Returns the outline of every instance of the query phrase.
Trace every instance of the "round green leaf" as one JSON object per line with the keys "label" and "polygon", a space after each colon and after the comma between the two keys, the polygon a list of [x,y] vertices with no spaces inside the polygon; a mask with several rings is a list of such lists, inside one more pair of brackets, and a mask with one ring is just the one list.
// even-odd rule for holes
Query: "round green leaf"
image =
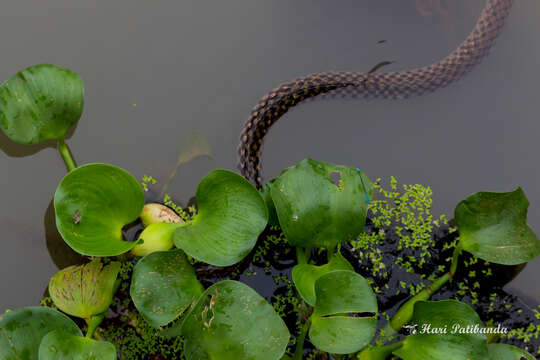
{"label": "round green leaf", "polygon": [[130,290],[130,294],[136,307],[148,323],[156,328],[167,324],[179,317],[200,295],[204,289],[197,279],[194,271],[182,250],[177,250],[154,252],[142,258],[134,267]]}
{"label": "round green leaf", "polygon": [[144,193],[136,179],[130,174],[121,168],[106,164],[89,164],[77,168],[66,175],[60,183],[54,197],[54,203],[57,228],[66,243],[80,254],[91,256],[113,256],[128,252],[136,243],[124,241],[121,229],[138,218],[144,205]]}
{"label": "round green leaf", "polygon": [[345,270],[354,271],[354,269],[350,263],[343,257],[339,251],[337,251],[326,265],[319,266],[308,264],[299,264],[294,267],[292,273],[292,278],[296,288],[306,303],[314,307],[316,302],[315,286],[315,282],[323,275],[332,271],[339,270]]}
{"label": "round green leaf", "polygon": [[524,359],[529,360],[535,360],[535,358],[529,353],[521,349],[511,345],[505,344],[488,344],[489,360],[520,360]]}
{"label": "round green leaf", "polygon": [[459,203],[455,209],[455,220],[459,230],[461,247],[476,256],[487,261],[500,264],[513,265],[524,263],[534,259],[540,255],[540,241],[528,225],[526,220],[529,203],[522,189],[518,187],[515,191],[503,193],[485,192],[475,193]]}
{"label": "round green leaf", "polygon": [[185,338],[184,351],[187,359],[255,360],[279,360],[284,353],[289,340],[289,334],[286,326],[281,318],[275,312],[272,306],[262,297],[247,285],[236,281],[226,280],[213,285],[202,294],[197,303],[188,314],[183,324],[182,333]]}
{"label": "round green leaf", "polygon": [[266,227],[268,216],[267,208],[261,195],[252,184],[241,176],[231,171],[218,169],[211,172],[202,179],[197,188],[196,195],[198,206],[198,213],[193,221],[175,231],[173,238],[175,245],[197,260],[216,266],[227,266],[235,264],[246,256],[255,245],[258,237]]}
{"label": "round green leaf", "polygon": [[274,203],[281,227],[291,245],[309,248],[318,247],[331,248],[340,243],[352,240],[363,231],[367,210],[365,188],[370,196],[372,192],[372,184],[366,175],[354,168],[316,161],[308,158],[302,161],[297,165],[284,170],[271,187],[271,197]]}
{"label": "round green leaf", "polygon": [[56,306],[65,313],[89,320],[92,316],[100,314],[107,310],[112,302],[115,282],[121,266],[119,262],[112,262],[104,267],[99,259],[96,259],[87,264],[79,266],[71,266],[60,271],[52,277],[49,283],[49,292]]}
{"label": "round green leaf", "polygon": [[98,341],[83,337],[70,334],[63,331],[56,330],[47,334],[43,339],[39,347],[39,360],[117,360],[116,350],[113,344],[103,341]]}
{"label": "round green leaf", "polygon": [[310,340],[317,348],[327,352],[338,354],[347,354],[358,351],[369,344],[375,333],[377,328],[376,314],[378,310],[376,298],[366,279],[352,271],[340,270],[330,272],[321,276],[315,283],[316,304],[311,319],[312,323],[309,333]]}
{"label": "round green leaf", "polygon": [[[474,327],[482,330],[483,324],[478,315],[469,305],[455,300],[445,300],[441,301],[420,301],[415,304],[412,323],[416,325],[417,334],[408,336],[404,341],[402,347],[392,353],[405,360],[455,360],[488,359],[488,353],[486,336],[478,331],[473,331]],[[468,334],[461,332],[470,329]],[[446,329],[446,333],[433,333],[443,331]]]}
{"label": "round green leaf", "polygon": [[84,89],[82,80],[79,75],[69,70],[54,65],[42,64],[23,69],[0,86],[0,127],[11,140],[24,144],[34,144],[48,140],[55,140],[62,139],[68,130],[77,123],[82,114],[84,101]]}
{"label": "round green leaf", "polygon": [[38,355],[39,347],[43,337],[48,333],[54,330],[62,330],[69,334],[74,335],[82,336],[82,333],[75,323],[65,315],[53,309],[45,307],[27,307],[0,315],[0,359],[5,360],[38,360]]}

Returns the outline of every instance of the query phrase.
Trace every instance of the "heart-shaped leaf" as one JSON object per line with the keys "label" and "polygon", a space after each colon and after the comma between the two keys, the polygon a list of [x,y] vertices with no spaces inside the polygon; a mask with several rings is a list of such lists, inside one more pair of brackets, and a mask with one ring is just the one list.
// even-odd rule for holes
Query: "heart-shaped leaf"
{"label": "heart-shaped leaf", "polygon": [[50,332],[54,330],[62,330],[71,335],[82,336],[82,333],[75,323],[65,315],[53,309],[45,307],[27,307],[0,315],[0,359],[5,360],[38,360],[38,355],[39,347],[43,337]]}
{"label": "heart-shaped leaf", "polygon": [[352,271],[341,270],[330,272],[321,276],[315,283],[316,304],[311,319],[311,327],[309,333],[310,340],[317,348],[327,352],[338,354],[348,354],[359,350],[368,345],[376,332],[377,324],[376,314],[377,310],[377,302],[374,294],[366,279]]}
{"label": "heart-shaped leaf", "polygon": [[281,227],[291,245],[309,248],[317,247],[332,248],[340,243],[352,240],[363,231],[367,210],[366,193],[372,195],[372,184],[366,175],[354,168],[316,161],[311,159],[305,159],[295,166],[284,170],[271,187],[271,196],[275,206]]}
{"label": "heart-shaped leaf", "polygon": [[531,360],[535,360],[535,358],[529,353],[521,349],[511,345],[505,344],[488,344],[489,360],[524,360],[522,359]]}
{"label": "heart-shaped leaf", "polygon": [[138,256],[144,256],[157,251],[165,251],[174,247],[173,239],[173,235],[176,229],[186,224],[183,222],[179,222],[177,223],[154,223],[147,226],[140,235],[138,241],[137,239],[136,244],[131,250],[131,254]]}
{"label": "heart-shaped leaf", "polygon": [[256,360],[276,360],[281,358],[284,353],[289,340],[289,333],[283,321],[275,312],[272,306],[262,297],[247,285],[236,281],[226,280],[215,284],[210,287],[202,294],[197,303],[187,315],[182,328],[182,333],[185,338],[184,351],[187,359]]}
{"label": "heart-shaped leaf", "polygon": [[526,220],[529,203],[522,189],[518,187],[515,191],[503,193],[485,192],[475,193],[459,203],[455,209],[455,220],[459,230],[460,238],[460,245],[463,249],[484,260],[498,264],[513,265],[524,263],[534,259],[540,255],[540,241],[528,225]]}
{"label": "heart-shaped leaf", "polygon": [[103,341],[98,341],[83,337],[70,334],[63,331],[56,330],[47,334],[43,339],[39,348],[39,360],[117,360],[116,350],[113,344]]}
{"label": "heart-shaped leaf", "polygon": [[193,221],[175,231],[173,238],[175,245],[183,250],[190,256],[200,261],[217,266],[227,266],[235,264],[246,256],[255,245],[258,237],[266,226],[268,218],[268,211],[261,195],[252,184],[241,176],[231,171],[218,169],[213,171],[204,177],[199,184],[196,193],[198,208],[198,213]]}
{"label": "heart-shaped leaf", "polygon": [[115,282],[120,269],[120,262],[112,262],[104,267],[100,259],[96,259],[87,264],[78,266],[71,266],[60,271],[52,277],[49,283],[49,292],[55,304],[59,309],[68,314],[89,320],[93,316],[100,314],[106,311],[112,302]]}
{"label": "heart-shaped leaf", "polygon": [[299,264],[294,267],[292,273],[292,279],[300,295],[301,295],[305,302],[314,307],[316,302],[315,286],[315,282],[323,275],[332,271],[339,270],[345,270],[354,271],[354,269],[350,263],[343,257],[339,251],[337,251],[326,265],[319,266],[308,264]]}
{"label": "heart-shaped leaf", "polygon": [[78,122],[82,114],[84,101],[84,89],[82,80],[79,75],[69,70],[54,65],[42,64],[23,69],[0,86],[0,127],[11,140],[24,144],[34,144],[48,140],[58,140],[63,139],[67,131]]}
{"label": "heart-shaped leaf", "polygon": [[121,229],[138,218],[144,205],[144,193],[136,179],[130,174],[121,168],[106,164],[88,164],[77,168],[66,175],[60,183],[54,197],[54,203],[57,227],[61,235],[68,245],[80,254],[91,256],[113,256],[128,252],[136,243],[124,241]]}
{"label": "heart-shaped leaf", "polygon": [[154,252],[144,257],[135,265],[131,283],[130,293],[136,307],[149,324],[157,328],[166,325],[180,316],[200,295],[204,289],[197,279],[194,271],[182,250],[177,250]]}
{"label": "heart-shaped leaf", "polygon": [[476,327],[482,329],[483,324],[478,315],[469,305],[455,300],[445,300],[441,301],[420,301],[415,304],[412,322],[416,325],[417,334],[408,336],[404,341],[402,347],[392,353],[405,360],[450,360],[488,359],[488,353],[486,336],[478,331],[471,331]]}

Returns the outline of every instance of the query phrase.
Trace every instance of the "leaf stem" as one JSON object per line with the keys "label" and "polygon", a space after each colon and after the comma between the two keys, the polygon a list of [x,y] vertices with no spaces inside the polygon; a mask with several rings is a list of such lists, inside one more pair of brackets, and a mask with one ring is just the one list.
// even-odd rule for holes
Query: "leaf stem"
{"label": "leaf stem", "polygon": [[389,323],[391,329],[387,329],[390,330],[399,331],[403,326],[411,320],[413,314],[414,308],[415,303],[419,301],[423,301],[427,300],[447,282],[452,278],[453,274],[449,272],[443,275],[424,288],[423,290],[414,296],[404,303],[392,317]]}
{"label": "leaf stem", "polygon": [[77,167],[73,158],[70,150],[63,137],[62,138],[58,140],[58,148],[61,155],[69,172],[73,170]]}
{"label": "leaf stem", "polygon": [[461,247],[459,243],[454,249],[451,266],[449,273],[452,278],[455,274],[457,269],[458,261],[459,256],[461,252]]}
{"label": "leaf stem", "polygon": [[307,264],[307,263],[309,259],[309,254],[308,250],[311,250],[309,249],[305,249],[301,247],[298,246],[294,249],[296,249],[296,253],[297,261],[298,264]]}
{"label": "leaf stem", "polygon": [[88,325],[88,329],[85,337],[88,338],[92,338],[95,331],[105,317],[105,313],[103,313],[91,317],[89,320],[85,319]]}
{"label": "leaf stem", "polygon": [[385,359],[391,355],[395,351],[403,346],[403,340],[389,345],[370,347],[365,348],[356,356],[360,360],[376,360]]}
{"label": "leaf stem", "polygon": [[311,317],[309,317],[304,323],[298,338],[297,339],[296,346],[293,358],[293,360],[302,360],[304,343],[306,335],[311,323]]}

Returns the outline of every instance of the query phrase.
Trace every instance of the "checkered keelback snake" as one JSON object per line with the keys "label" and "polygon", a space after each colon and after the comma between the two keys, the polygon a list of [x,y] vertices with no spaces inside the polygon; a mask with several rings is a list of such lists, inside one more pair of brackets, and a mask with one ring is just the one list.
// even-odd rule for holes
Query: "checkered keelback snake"
{"label": "checkered keelback snake", "polygon": [[460,46],[444,59],[431,65],[409,71],[378,73],[336,72],[325,72],[311,74],[281,85],[263,97],[253,109],[249,118],[243,128],[238,149],[238,167],[242,175],[259,188],[262,187],[260,161],[263,139],[271,126],[292,107],[306,99],[325,94],[338,92],[364,98],[373,97],[378,98],[397,99],[406,98],[413,95],[420,95],[446,86],[462,77],[484,58],[500,33],[509,14],[515,0],[488,0],[473,30]]}

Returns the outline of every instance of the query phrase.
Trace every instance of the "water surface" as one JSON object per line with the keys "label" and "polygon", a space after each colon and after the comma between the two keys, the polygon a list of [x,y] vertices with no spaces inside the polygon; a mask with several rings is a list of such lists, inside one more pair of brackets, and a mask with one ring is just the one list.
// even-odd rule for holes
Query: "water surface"
{"label": "water surface", "polygon": [[[238,0],[214,2],[186,1],[176,2],[102,1],[74,3],[66,0],[20,2],[6,0],[0,13],[1,81],[25,66],[46,62],[66,66],[82,75],[86,90],[85,113],[69,142],[78,163],[105,162],[123,167],[139,178],[148,173],[164,183],[176,162],[179,140],[196,130],[206,135],[215,155],[183,166],[168,188],[177,201],[185,204],[194,194],[198,180],[214,167],[235,169],[238,134],[251,108],[265,93],[281,83],[315,71],[366,71],[382,60],[396,61],[385,70],[404,70],[429,64],[447,55],[469,34],[483,6],[483,0],[439,1],[446,10],[418,8],[415,0],[366,2],[343,0],[338,3],[309,1],[279,2]],[[540,47],[539,1],[521,0],[515,5],[506,28],[489,57],[458,83],[432,94],[403,101],[318,101],[301,106],[283,116],[266,138],[263,166],[266,179],[279,175],[280,170],[307,157],[359,167],[372,178],[395,176],[404,184],[429,184],[434,192],[433,212],[451,215],[457,202],[478,190],[509,191],[521,185],[530,200],[529,224],[540,235],[540,170],[535,161],[540,150],[540,96],[538,90]],[[54,231],[50,201],[65,169],[55,147],[22,147],[0,135],[0,240],[3,246],[0,255],[0,310],[37,304],[51,276],[61,267],[77,259],[64,259],[65,249]],[[540,303],[538,277],[540,262],[534,260],[509,287],[532,305]],[[52,257],[46,249],[57,249]]]}

